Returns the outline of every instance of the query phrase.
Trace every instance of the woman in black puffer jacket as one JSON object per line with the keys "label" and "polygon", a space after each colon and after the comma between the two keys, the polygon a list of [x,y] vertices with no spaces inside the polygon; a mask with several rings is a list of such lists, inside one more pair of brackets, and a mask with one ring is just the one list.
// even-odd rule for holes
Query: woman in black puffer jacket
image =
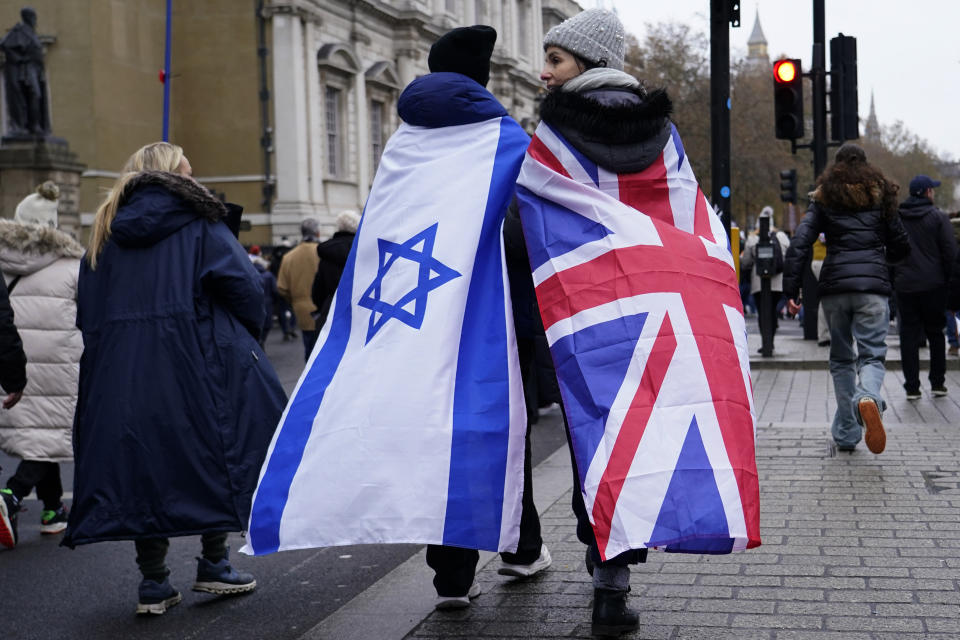
{"label": "woman in black puffer jacket", "polygon": [[862,437],[860,423],[868,429],[864,440],[872,453],[881,453],[886,445],[881,415],[886,405],[880,394],[885,368],[886,338],[889,322],[888,300],[892,290],[889,265],[907,257],[910,252],[909,240],[897,211],[897,185],[887,180],[881,172],[867,163],[863,148],[847,142],[837,151],[835,163],[818,180],[809,211],[799,225],[785,257],[783,288],[791,313],[797,313],[802,271],[809,262],[813,243],[821,232],[825,233],[827,250],[819,281],[819,297],[831,331],[830,368],[836,392],[837,408],[832,427],[832,435],[838,449],[851,452]]}

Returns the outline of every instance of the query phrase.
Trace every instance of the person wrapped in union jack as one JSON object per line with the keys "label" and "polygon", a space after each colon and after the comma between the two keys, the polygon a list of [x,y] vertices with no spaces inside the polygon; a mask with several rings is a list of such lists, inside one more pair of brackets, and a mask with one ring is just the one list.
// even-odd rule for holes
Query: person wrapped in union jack
{"label": "person wrapped in union jack", "polygon": [[[592,632],[598,635],[616,635],[639,627],[639,614],[627,606],[631,565],[645,562],[648,548],[691,553],[725,553],[759,546],[759,492],[754,451],[755,424],[742,303],[728,239],[721,222],[699,187],[671,116],[672,103],[664,89],[648,90],[624,70],[624,26],[613,12],[591,8],[552,28],[545,36],[542,79],[548,91],[540,106],[540,119],[518,179],[518,212],[543,325],[557,372],[574,471],[573,509],[577,517],[577,537],[587,546],[586,564],[593,581]],[[508,215],[504,233],[516,228],[516,219]]]}

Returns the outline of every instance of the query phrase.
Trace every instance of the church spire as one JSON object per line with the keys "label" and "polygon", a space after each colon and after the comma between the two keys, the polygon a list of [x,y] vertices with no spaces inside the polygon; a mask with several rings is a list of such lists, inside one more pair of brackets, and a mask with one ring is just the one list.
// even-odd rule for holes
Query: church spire
{"label": "church spire", "polygon": [[871,98],[869,115],[865,125],[865,137],[870,140],[879,140],[881,136],[880,128],[876,114],[875,107],[874,94],[871,89]]}
{"label": "church spire", "polygon": [[747,60],[750,64],[758,66],[766,66],[770,63],[767,47],[767,41],[762,30],[759,17],[759,11],[757,7],[755,17],[755,21],[753,29],[747,42],[748,48]]}

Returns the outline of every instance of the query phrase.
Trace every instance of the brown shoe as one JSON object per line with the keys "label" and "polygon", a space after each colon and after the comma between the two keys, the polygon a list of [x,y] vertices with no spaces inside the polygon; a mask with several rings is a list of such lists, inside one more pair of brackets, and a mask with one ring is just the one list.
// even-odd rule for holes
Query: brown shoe
{"label": "brown shoe", "polygon": [[858,409],[862,422],[866,429],[866,433],[864,439],[869,450],[875,454],[880,454],[885,450],[886,437],[879,409],[875,401],[867,397],[859,399],[858,405]]}

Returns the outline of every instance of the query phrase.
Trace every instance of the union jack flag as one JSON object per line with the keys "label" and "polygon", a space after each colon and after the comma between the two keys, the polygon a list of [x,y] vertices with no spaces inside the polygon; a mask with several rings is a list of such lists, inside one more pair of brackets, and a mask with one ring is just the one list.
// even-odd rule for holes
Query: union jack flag
{"label": "union jack flag", "polygon": [[755,459],[755,422],[745,325],[733,261],[724,229],[699,188],[675,127],[656,161],[640,173],[613,174],[585,157],[546,123],[540,124],[528,150],[518,182],[518,200],[538,301],[559,380],[584,499],[602,556],[609,559],[624,551],[643,547],[694,553],[723,553],[759,546],[759,490]]}

